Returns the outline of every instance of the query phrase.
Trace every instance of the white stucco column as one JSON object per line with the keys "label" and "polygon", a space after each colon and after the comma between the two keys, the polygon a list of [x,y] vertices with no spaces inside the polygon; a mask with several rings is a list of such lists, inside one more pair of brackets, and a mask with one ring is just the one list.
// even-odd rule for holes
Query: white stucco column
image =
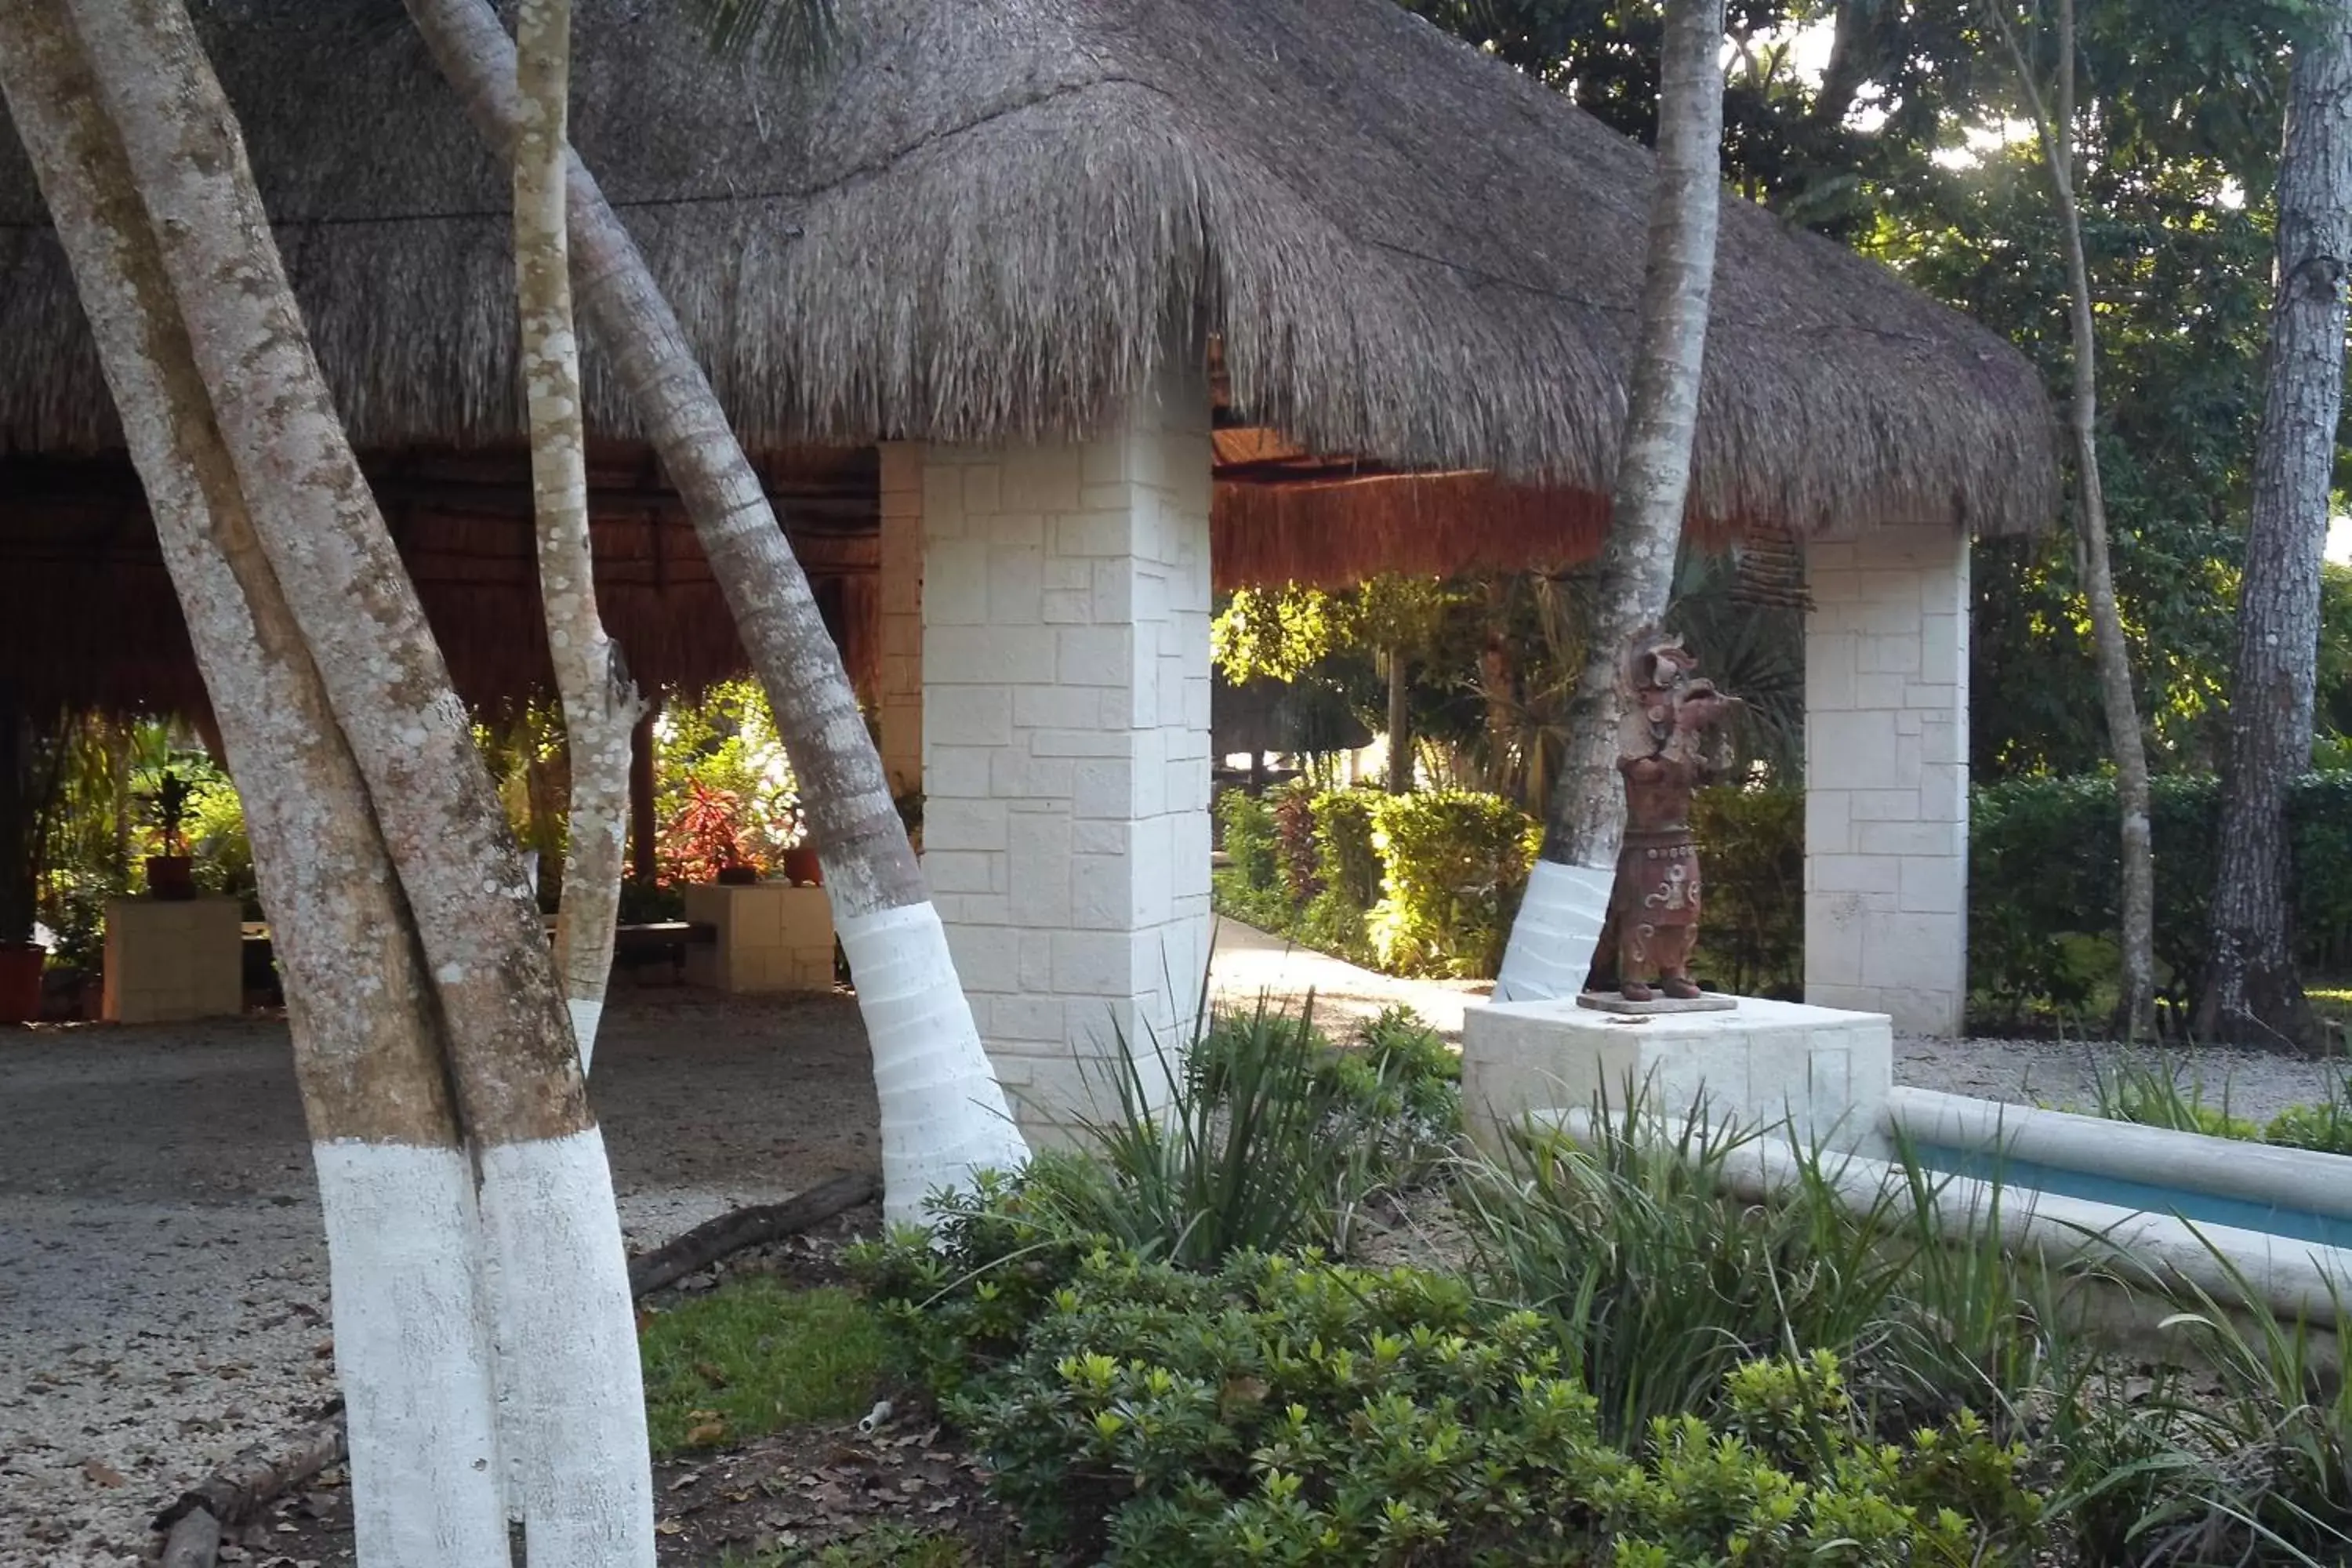
{"label": "white stucco column", "polygon": [[924,554],[921,601],[926,868],[983,1040],[1033,1141],[1067,1131],[1071,1111],[1103,1120],[1117,1113],[1117,1050],[1188,1040],[1208,952],[1210,404],[1198,380],[1170,382],[1098,440],[997,450],[925,447],[920,500]]}
{"label": "white stucco column", "polygon": [[879,447],[879,647],[877,713],[880,754],[893,794],[901,796],[920,788],[922,777],[922,616],[923,526],[922,521],[923,448],[917,443],[886,442]]}
{"label": "white stucco column", "polygon": [[1813,605],[1807,628],[1806,996],[1814,1005],[1887,1013],[1899,1029],[1951,1036],[1960,1032],[1966,995],[1966,882],[1968,836],[1968,734],[1969,541],[1961,531],[1938,527],[1875,530],[1853,541],[1819,542],[1807,547],[1808,573]]}

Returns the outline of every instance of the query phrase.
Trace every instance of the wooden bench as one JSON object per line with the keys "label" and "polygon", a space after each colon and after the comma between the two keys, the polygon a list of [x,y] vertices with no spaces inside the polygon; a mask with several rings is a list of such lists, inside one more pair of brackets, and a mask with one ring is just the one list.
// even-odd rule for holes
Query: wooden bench
{"label": "wooden bench", "polygon": [[674,984],[683,984],[688,946],[716,944],[717,928],[707,923],[672,921],[618,925],[614,933],[614,968],[633,971],[646,964],[667,963],[671,966]]}

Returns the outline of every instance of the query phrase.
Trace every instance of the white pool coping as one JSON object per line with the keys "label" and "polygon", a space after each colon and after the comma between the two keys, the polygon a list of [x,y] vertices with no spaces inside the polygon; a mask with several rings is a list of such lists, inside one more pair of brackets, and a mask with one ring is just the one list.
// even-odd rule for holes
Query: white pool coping
{"label": "white pool coping", "polygon": [[[2058,1267],[2113,1266],[2126,1282],[2191,1287],[2226,1307],[2247,1301],[2283,1314],[2333,1324],[2341,1300],[2352,1300],[2352,1251],[2229,1226],[2193,1224],[2174,1216],[1942,1173],[1925,1173],[1927,1202],[1958,1235],[1990,1219],[2009,1251],[2029,1251]],[[1718,1170],[1732,1194],[1751,1201],[1782,1195],[1801,1185],[1810,1159],[1837,1199],[1853,1211],[1866,1212],[1910,1196],[1913,1174],[1897,1163],[1864,1154],[1827,1152],[1809,1156],[1782,1138],[1743,1132],[1727,1136]],[[1597,1142],[1591,1110],[1536,1112],[1528,1121],[1536,1130],[1554,1130],[1583,1146]],[[2071,1167],[2108,1173],[2106,1163],[2086,1166],[2069,1161]],[[1662,1119],[1655,1123],[1661,1137],[1674,1134]]]}

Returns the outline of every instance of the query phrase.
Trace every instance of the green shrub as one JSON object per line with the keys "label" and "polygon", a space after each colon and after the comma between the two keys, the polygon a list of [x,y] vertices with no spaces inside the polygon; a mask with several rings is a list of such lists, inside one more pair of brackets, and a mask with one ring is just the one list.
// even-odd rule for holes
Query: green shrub
{"label": "green shrub", "polygon": [[623,880],[615,916],[621,924],[655,923],[684,920],[684,891],[682,887],[632,877]]}
{"label": "green shrub", "polygon": [[1374,840],[1373,806],[1385,796],[1365,789],[1326,791],[1311,803],[1315,826],[1316,876],[1326,890],[1345,900],[1360,912],[1370,910],[1380,896],[1382,875],[1381,860]]}
{"label": "green shrub", "polygon": [[[2114,970],[2111,944],[2118,932],[2119,853],[2114,782],[2106,777],[2019,780],[1978,791],[1972,797],[1969,900],[1970,987],[2007,1017],[2038,1006],[2077,1013]],[[2157,850],[2155,948],[2172,1001],[2193,1010],[2208,951],[2207,916],[2219,814],[2218,780],[2173,774],[2151,781],[2151,833]],[[2306,963],[2342,958],[2352,946],[2352,774],[2323,773],[2299,779],[2289,800],[2298,931]]]}
{"label": "green shrub", "polygon": [[[1602,1440],[1592,1398],[1567,1371],[1551,1326],[1538,1313],[1483,1301],[1457,1279],[1407,1270],[1379,1272],[1244,1253],[1211,1276],[1100,1251],[1088,1255],[1025,1326],[1017,1353],[950,1390],[946,1409],[991,1465],[992,1491],[1014,1509],[1031,1542],[1088,1561],[1181,1568],[1239,1562],[1326,1565],[1554,1563],[2022,1563],[2036,1540],[2041,1500],[2020,1481],[2021,1451],[1995,1444],[1971,1417],[1887,1445],[1870,1433],[1830,1355],[1736,1366],[1725,1382],[1720,1422],[1662,1421],[1630,1452]],[[929,1335],[967,1310],[954,1287],[927,1310],[902,1300],[894,1321]]]}
{"label": "green shrub", "polygon": [[1705,906],[1700,930],[1699,966],[1717,984],[1737,994],[1799,997],[1802,987],[1805,798],[1801,790],[1720,787],[1699,791],[1693,802],[1692,823],[1700,847]]}
{"label": "green shrub", "polygon": [[1493,795],[1456,789],[1382,797],[1373,808],[1374,839],[1384,866],[1383,897],[1370,917],[1371,934],[1384,966],[1397,973],[1464,977],[1491,976],[1496,970],[1539,840],[1539,827],[1513,804]]}
{"label": "green shrub", "polygon": [[1240,867],[1213,868],[1211,879],[1212,908],[1216,913],[1280,936],[1289,931],[1295,912],[1278,889],[1253,887]]}
{"label": "green shrub", "polygon": [[1215,810],[1221,829],[1222,843],[1231,864],[1247,889],[1261,891],[1276,888],[1278,862],[1277,846],[1272,813],[1264,801],[1236,787],[1218,795]]}

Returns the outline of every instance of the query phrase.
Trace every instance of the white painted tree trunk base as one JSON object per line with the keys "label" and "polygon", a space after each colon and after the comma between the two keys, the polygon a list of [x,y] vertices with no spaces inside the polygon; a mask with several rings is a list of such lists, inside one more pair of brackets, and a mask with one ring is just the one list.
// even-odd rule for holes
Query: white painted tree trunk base
{"label": "white painted tree trunk base", "polygon": [[1029,1153],[989,1061],[949,952],[935,907],[924,902],[839,921],[836,931],[854,978],[874,1060],[880,1112],[886,1221],[920,1225],[924,1199],[934,1188],[969,1189],[980,1170],[1013,1173],[1025,1165]]}
{"label": "white painted tree trunk base", "polygon": [[1493,994],[1495,1002],[1517,1002],[1572,998],[1581,992],[1596,954],[1614,884],[1615,866],[1593,867],[1538,859],[1532,870],[1522,904],[1514,923]]}
{"label": "white painted tree trunk base", "polygon": [[603,999],[567,998],[567,1005],[583,1077],[589,1072],[604,1003]]}
{"label": "white painted tree trunk base", "polygon": [[473,1173],[459,1149],[334,1140],[312,1146],[329,1246],[335,1359],[346,1402],[357,1559],[371,1565],[447,1564],[454,1568],[507,1563],[509,1544],[494,1421],[490,1358],[477,1307],[481,1285]]}
{"label": "white painted tree trunk base", "polygon": [[503,1266],[504,1331],[519,1434],[528,1435],[520,1476],[530,1568],[654,1568],[652,1485],[635,1313],[627,1282],[614,1194],[601,1131],[592,1127],[561,1137],[494,1146],[481,1155],[482,1206]]}

